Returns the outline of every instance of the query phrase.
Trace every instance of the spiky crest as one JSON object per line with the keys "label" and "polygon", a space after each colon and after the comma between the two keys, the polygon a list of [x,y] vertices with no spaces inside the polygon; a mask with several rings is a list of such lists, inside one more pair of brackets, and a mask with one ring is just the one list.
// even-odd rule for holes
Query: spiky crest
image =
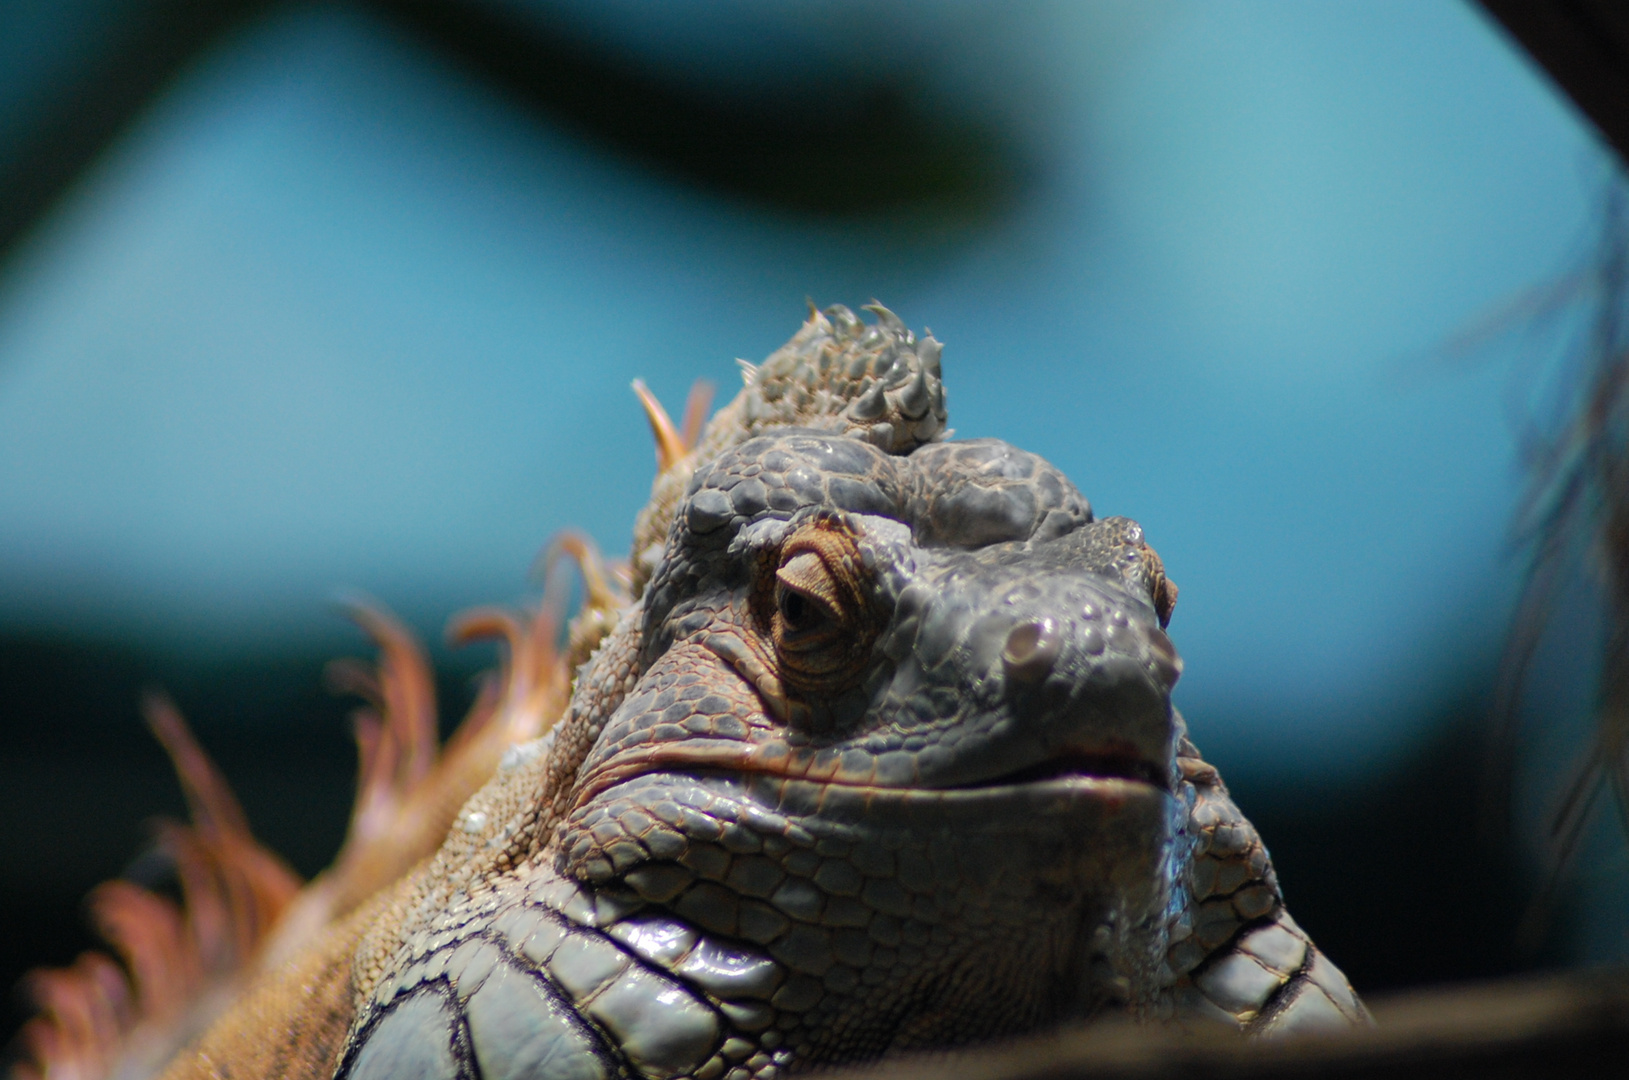
{"label": "spiky crest", "polygon": [[85,952],[68,968],[30,972],[23,987],[39,1012],[19,1033],[20,1060],[13,1068],[14,1077],[90,1080],[113,1074],[142,1075],[157,1068],[229,1003],[233,983],[300,888],[300,877],[255,839],[227,782],[192,735],[176,707],[163,695],[149,694],[142,706],[148,723],[172,761],[190,809],[190,823],[162,822],[155,844],[174,866],[182,902],[178,903],[129,881],[113,880],[96,887],[87,901],[92,923],[118,960],[99,952]]}
{"label": "spiky crest", "polygon": [[[351,717],[358,750],[357,792],[345,841],[332,866],[302,889],[297,875],[254,839],[227,781],[193,737],[172,702],[157,694],[143,703],[149,725],[171,758],[191,812],[191,824],[163,823],[157,844],[175,866],[181,904],[122,879],[100,884],[87,901],[93,923],[113,954],[85,952],[69,967],[30,972],[24,987],[38,1014],[20,1032],[13,1074],[19,1080],[94,1080],[148,1077],[203,1028],[254,974],[280,964],[436,849],[461,804],[492,774],[505,749],[541,736],[562,713],[569,695],[570,659],[558,649],[566,597],[564,575],[549,572],[542,602],[520,616],[493,608],[469,612],[455,620],[448,634],[455,644],[495,636],[507,645],[499,671],[488,678],[468,716],[443,747],[437,747],[437,709],[428,660],[413,633],[376,602],[352,598],[345,609],[373,640],[380,653],[375,664],[338,660],[327,668],[330,687],[365,700]],[[573,627],[586,644],[605,613],[626,603],[626,570],[606,565],[587,538],[566,533],[550,547],[544,561],[553,568],[569,557],[582,571],[588,597]]]}
{"label": "spiky crest", "polygon": [[[769,428],[802,427],[856,435],[891,453],[907,453],[919,445],[947,437],[945,395],[941,374],[942,345],[929,334],[919,339],[887,308],[875,302],[865,308],[875,314],[878,322],[869,325],[842,304],[820,311],[811,304],[808,318],[793,338],[757,366],[741,361],[743,387],[729,404],[721,408],[681,456],[663,450],[663,434],[657,432],[659,469],[647,504],[636,519],[631,559],[633,596],[640,595],[660,553],[672,515],[697,462],[705,461]],[[638,384],[649,417],[655,400]]]}

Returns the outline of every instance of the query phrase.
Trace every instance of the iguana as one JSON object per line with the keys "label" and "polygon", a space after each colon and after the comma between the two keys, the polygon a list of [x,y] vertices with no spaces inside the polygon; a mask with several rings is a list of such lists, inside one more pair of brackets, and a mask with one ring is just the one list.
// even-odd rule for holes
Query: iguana
{"label": "iguana", "polygon": [[454,746],[436,762],[421,659],[385,618],[366,615],[387,656],[379,679],[352,677],[379,702],[362,726],[363,780],[350,840],[337,866],[294,899],[233,1005],[170,1063],[166,1077],[694,1078],[740,1080],[1006,1036],[1107,1013],[1192,1024],[1213,1021],[1260,1036],[1366,1021],[1350,985],[1289,917],[1263,843],[1190,741],[1169,694],[1183,667],[1165,631],[1178,592],[1134,521],[1095,517],[1086,498],[1050,463],[996,439],[950,440],[938,343],[876,304],[872,324],[840,306],[817,312],[759,367],[742,362],[744,389],[699,432],[705,403],[693,398],[682,432],[637,383],[657,434],[659,471],[620,579],[579,540],[568,546],[589,573],[588,599],[559,655],[548,611],[526,624],[488,612],[463,627],[509,637],[510,664]]}

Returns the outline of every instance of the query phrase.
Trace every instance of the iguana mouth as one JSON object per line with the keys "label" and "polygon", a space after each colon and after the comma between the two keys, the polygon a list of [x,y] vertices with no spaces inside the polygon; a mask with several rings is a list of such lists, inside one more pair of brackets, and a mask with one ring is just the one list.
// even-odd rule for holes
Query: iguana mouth
{"label": "iguana mouth", "polygon": [[985,788],[1025,785],[1065,779],[1120,779],[1140,782],[1164,791],[1170,788],[1169,770],[1131,753],[1094,751],[1079,749],[1070,749],[1053,757],[986,780],[975,781],[958,786],[964,788]]}
{"label": "iguana mouth", "polygon": [[793,757],[782,744],[745,745],[737,744],[703,746],[677,744],[643,749],[608,760],[580,780],[577,806],[613,787],[651,774],[664,773],[746,777],[757,776],[881,792],[980,792],[1033,787],[1065,781],[1104,781],[1129,782],[1169,793],[1169,770],[1128,751],[1071,748],[1044,760],[996,776],[941,786],[883,784],[871,777],[845,776],[838,767],[822,767],[816,756]]}

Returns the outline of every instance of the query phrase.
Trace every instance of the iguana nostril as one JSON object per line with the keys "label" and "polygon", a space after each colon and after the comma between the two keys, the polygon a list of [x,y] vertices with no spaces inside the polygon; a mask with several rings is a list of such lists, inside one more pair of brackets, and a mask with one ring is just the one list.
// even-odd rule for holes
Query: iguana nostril
{"label": "iguana nostril", "polygon": [[1052,618],[1042,618],[1030,622],[1022,623],[1012,629],[1008,636],[1002,655],[1007,674],[1014,679],[1027,682],[1039,680],[1049,672],[1060,651],[1060,636]]}

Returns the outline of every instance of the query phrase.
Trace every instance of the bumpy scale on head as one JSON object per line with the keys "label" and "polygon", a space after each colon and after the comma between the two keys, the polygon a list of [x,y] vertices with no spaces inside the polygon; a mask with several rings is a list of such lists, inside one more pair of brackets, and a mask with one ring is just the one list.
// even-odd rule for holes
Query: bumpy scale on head
{"label": "bumpy scale on head", "polygon": [[946,435],[946,400],[941,374],[941,345],[930,334],[918,339],[892,312],[876,303],[867,308],[878,316],[876,324],[866,324],[843,305],[815,310],[792,339],[757,366],[742,362],[744,389],[712,419],[693,453],[657,476],[649,503],[636,520],[632,562],[636,595],[656,565],[673,511],[696,466],[766,429],[796,427],[854,435],[892,453],[905,453]]}

